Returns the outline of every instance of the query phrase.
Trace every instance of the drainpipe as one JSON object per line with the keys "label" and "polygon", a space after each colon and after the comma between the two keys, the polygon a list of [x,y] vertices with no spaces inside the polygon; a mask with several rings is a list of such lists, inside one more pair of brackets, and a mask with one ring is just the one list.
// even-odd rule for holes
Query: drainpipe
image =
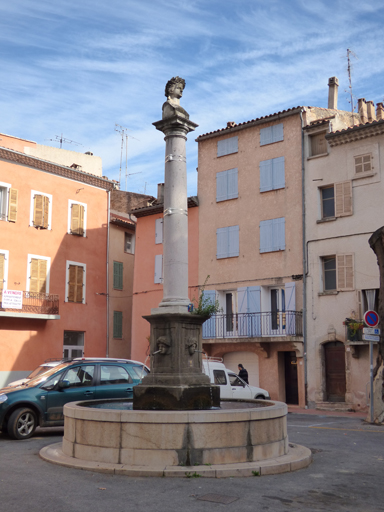
{"label": "drainpipe", "polygon": [[110,204],[111,192],[109,189],[108,193],[108,202],[107,225],[107,244],[106,267],[106,310],[107,308],[106,315],[107,328],[106,331],[106,357],[109,357],[109,259],[110,237]]}
{"label": "drainpipe", "polygon": [[306,275],[306,268],[307,264],[306,257],[306,216],[305,193],[305,165],[304,142],[304,122],[302,114],[305,110],[305,108],[303,108],[300,113],[301,125],[301,148],[302,170],[302,239],[303,247],[302,245],[303,257],[303,346],[304,352],[303,356],[304,366],[304,380],[305,402],[306,408],[308,403],[307,398],[307,389],[308,385],[307,374],[307,291],[306,286],[307,282]]}

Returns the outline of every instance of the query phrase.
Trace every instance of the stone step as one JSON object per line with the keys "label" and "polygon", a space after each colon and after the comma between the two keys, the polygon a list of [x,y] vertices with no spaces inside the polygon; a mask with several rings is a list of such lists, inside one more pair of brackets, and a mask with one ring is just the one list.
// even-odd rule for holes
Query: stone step
{"label": "stone step", "polygon": [[316,402],[316,409],[319,410],[329,411],[346,412],[353,410],[353,405],[345,402]]}

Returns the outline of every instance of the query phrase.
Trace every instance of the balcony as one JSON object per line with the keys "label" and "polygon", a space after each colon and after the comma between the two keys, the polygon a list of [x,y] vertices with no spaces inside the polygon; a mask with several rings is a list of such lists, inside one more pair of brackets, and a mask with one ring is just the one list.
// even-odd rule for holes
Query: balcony
{"label": "balcony", "polygon": [[295,339],[303,336],[302,319],[302,311],[287,311],[285,312],[271,312],[249,313],[243,313],[227,315],[223,314],[214,315],[203,324],[203,339],[250,338],[269,338],[275,338],[279,342],[281,338],[294,337]]}
{"label": "balcony", "polygon": [[59,312],[59,295],[23,291],[22,307],[17,309],[5,308],[0,307],[0,317],[9,317],[53,320],[60,319]]}

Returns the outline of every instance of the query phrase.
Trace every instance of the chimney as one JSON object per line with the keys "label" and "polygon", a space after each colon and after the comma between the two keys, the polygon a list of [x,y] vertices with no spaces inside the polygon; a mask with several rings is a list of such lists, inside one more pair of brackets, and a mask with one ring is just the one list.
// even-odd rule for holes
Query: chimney
{"label": "chimney", "polygon": [[157,202],[160,203],[164,203],[164,183],[160,183],[158,184],[157,193]]}
{"label": "chimney", "polygon": [[231,121],[229,122],[227,122],[227,128],[230,128],[235,126],[236,124],[235,122]]}
{"label": "chimney", "polygon": [[375,110],[373,101],[368,101],[367,104],[367,109],[368,121],[371,122],[376,120]]}
{"label": "chimney", "polygon": [[338,94],[338,90],[339,82],[337,77],[330,77],[328,83],[329,88],[328,101],[328,108],[331,109],[337,109]]}
{"label": "chimney", "polygon": [[360,98],[362,99],[358,99],[358,112],[360,116],[360,123],[363,124],[364,124],[368,122],[367,110],[367,106],[365,98]]}
{"label": "chimney", "polygon": [[383,103],[377,103],[376,114],[377,121],[378,120],[384,120],[384,108]]}

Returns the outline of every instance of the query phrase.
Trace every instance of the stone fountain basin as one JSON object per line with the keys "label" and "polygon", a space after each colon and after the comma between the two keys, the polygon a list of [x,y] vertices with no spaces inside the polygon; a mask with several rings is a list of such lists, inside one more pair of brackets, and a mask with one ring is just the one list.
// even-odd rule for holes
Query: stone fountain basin
{"label": "stone fountain basin", "polygon": [[117,403],[127,404],[128,400],[106,400],[102,401],[75,402],[64,405],[65,424],[62,451],[65,456],[86,461],[153,468],[160,467],[174,467],[244,463],[278,458],[287,454],[289,449],[287,433],[287,405],[281,402],[258,400],[236,401],[224,401],[221,410],[170,411],[154,411],[128,410],[103,407],[116,407]]}

